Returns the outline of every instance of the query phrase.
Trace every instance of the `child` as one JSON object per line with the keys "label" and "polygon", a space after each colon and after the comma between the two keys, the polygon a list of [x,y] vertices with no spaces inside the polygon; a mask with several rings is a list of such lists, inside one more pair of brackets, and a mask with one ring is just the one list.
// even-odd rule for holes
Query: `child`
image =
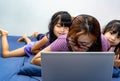
{"label": "child", "polygon": [[69,35],[62,35],[47,47],[42,50],[38,53],[33,58],[31,62],[32,64],[41,65],[41,52],[50,51],[67,51],[80,52],[95,51],[101,51],[105,48],[103,47],[102,46],[102,45],[103,40],[106,44],[107,40],[106,40],[102,37],[103,38],[101,41],[101,31],[100,26],[98,21],[95,17],[88,15],[82,14],[84,15],[79,15],[73,19],[72,26],[71,24],[70,30],[68,34]]}
{"label": "child", "polygon": [[[22,42],[23,41],[27,43],[28,45],[31,41],[25,33],[21,38],[18,39],[18,42]],[[34,37],[38,40],[39,40],[45,35],[43,34],[38,32],[34,32],[31,36]],[[74,17],[74,16],[71,17],[73,21]]]}
{"label": "child", "polygon": [[[39,42],[40,43],[39,50],[39,52],[41,48],[42,49],[46,46],[53,42],[57,37],[63,34],[67,34],[69,30],[70,25],[71,27],[71,21],[72,23],[71,17],[69,13],[65,11],[61,11],[56,13],[52,16],[49,26],[49,32],[39,41],[37,43]],[[36,42],[32,42],[26,45],[25,46],[12,51],[9,51],[9,46],[7,38],[8,33],[7,32],[7,31],[0,29],[0,31],[2,38],[2,56],[5,57],[21,56],[26,55],[26,53],[29,57],[32,53],[33,54],[31,50],[32,47],[35,43]]]}
{"label": "child", "polygon": [[109,43],[109,47],[108,51],[114,51],[115,53],[115,65],[116,67],[120,67],[120,20],[113,20],[109,22],[105,27],[103,31],[104,36],[105,36]]}

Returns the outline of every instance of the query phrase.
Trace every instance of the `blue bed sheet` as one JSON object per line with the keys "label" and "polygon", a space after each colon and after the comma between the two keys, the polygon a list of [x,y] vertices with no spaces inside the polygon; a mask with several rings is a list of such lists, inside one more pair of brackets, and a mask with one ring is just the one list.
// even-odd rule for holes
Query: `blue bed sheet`
{"label": "blue bed sheet", "polygon": [[[42,81],[41,78],[42,77],[34,76],[20,75],[18,73],[20,69],[23,65],[26,60],[30,58],[26,56],[20,57],[15,57],[7,58],[3,58],[1,55],[1,36],[0,38],[0,81]],[[10,50],[13,50],[20,47],[24,46],[26,43],[23,42],[19,43],[17,41],[18,38],[22,36],[8,36],[9,43],[10,47]],[[120,77],[118,78],[112,78],[112,81],[120,81]],[[36,41],[36,39],[34,38],[30,38],[34,41]]]}
{"label": "blue bed sheet", "polygon": [[[20,75],[18,73],[20,69],[23,65],[25,60],[27,60],[29,57],[28,56],[18,57],[4,58],[2,57],[1,52],[1,36],[0,38],[0,81],[41,81],[41,77],[35,76]],[[8,40],[10,48],[10,50],[13,50],[20,47],[24,46],[26,43],[24,42],[20,42],[22,43],[17,42],[17,39],[22,36],[8,36]],[[36,39],[31,37],[29,38],[33,41],[36,41]]]}

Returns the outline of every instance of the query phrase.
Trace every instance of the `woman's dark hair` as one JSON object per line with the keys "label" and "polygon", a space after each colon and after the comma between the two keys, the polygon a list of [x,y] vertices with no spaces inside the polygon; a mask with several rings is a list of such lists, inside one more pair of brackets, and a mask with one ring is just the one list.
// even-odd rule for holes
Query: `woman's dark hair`
{"label": "woman's dark hair", "polygon": [[49,39],[50,41],[48,42],[52,43],[56,38],[57,40],[57,36],[55,35],[53,29],[54,31],[54,26],[56,25],[59,20],[60,20],[61,27],[62,26],[67,27],[71,28],[70,27],[72,23],[72,19],[70,14],[66,11],[60,11],[58,12],[57,12],[53,15],[51,19],[48,27],[49,31],[48,34],[49,32]]}
{"label": "woman's dark hair", "polygon": [[[67,39],[68,41],[68,38],[72,36],[76,38],[74,39],[77,40],[78,36],[76,36],[76,33],[84,31],[85,34],[92,34],[96,39],[94,40],[96,40],[89,49],[88,51],[102,51],[101,35],[101,32],[100,25],[97,19],[92,16],[84,14],[83,15],[79,15],[74,18],[71,26],[70,31],[68,34]],[[77,42],[76,45],[78,45]]]}
{"label": "woman's dark hair", "polygon": [[[105,33],[110,31],[114,34],[118,33],[118,37],[120,37],[120,20],[113,20],[109,22],[105,27],[103,31],[103,34],[105,34]],[[120,51],[120,42],[115,48],[114,52],[117,53],[119,52],[117,52],[119,48]]]}

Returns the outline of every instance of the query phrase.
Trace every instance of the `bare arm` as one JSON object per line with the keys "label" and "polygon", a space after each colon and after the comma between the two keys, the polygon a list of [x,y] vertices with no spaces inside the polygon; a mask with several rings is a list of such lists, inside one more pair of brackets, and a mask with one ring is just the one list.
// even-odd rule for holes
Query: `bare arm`
{"label": "bare arm", "polygon": [[40,40],[32,47],[31,51],[36,54],[37,53],[39,52],[41,47],[42,47],[48,43],[48,40],[47,36],[45,36]]}
{"label": "bare arm", "polygon": [[[57,39],[47,47],[42,50],[35,55],[32,60],[31,63],[37,65],[41,65],[41,52],[45,52],[56,51],[66,51],[67,49],[66,42],[66,38],[59,38]],[[65,50],[65,48],[66,48],[66,49]]]}
{"label": "bare arm", "polygon": [[51,51],[50,45],[44,49],[36,54],[31,61],[32,64],[39,65],[40,67],[41,63],[41,52],[46,52]]}

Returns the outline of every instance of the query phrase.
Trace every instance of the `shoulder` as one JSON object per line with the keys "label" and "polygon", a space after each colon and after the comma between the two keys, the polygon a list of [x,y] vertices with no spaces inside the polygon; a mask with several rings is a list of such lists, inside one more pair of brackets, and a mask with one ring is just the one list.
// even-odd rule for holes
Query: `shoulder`
{"label": "shoulder", "polygon": [[62,35],[58,37],[55,41],[57,44],[58,42],[62,44],[62,43],[67,41],[66,40],[67,35]]}
{"label": "shoulder", "polygon": [[101,40],[104,44],[104,42],[108,43],[107,39],[106,38],[102,33],[101,35]]}
{"label": "shoulder", "polygon": [[68,49],[66,39],[67,35],[63,35],[59,36],[53,43],[51,43],[50,47],[52,51],[68,51]]}
{"label": "shoulder", "polygon": [[103,51],[107,51],[110,46],[109,43],[106,38],[102,33],[101,35],[101,40]]}
{"label": "shoulder", "polygon": [[67,38],[67,34],[63,35],[62,35],[57,38],[65,38],[66,39]]}

